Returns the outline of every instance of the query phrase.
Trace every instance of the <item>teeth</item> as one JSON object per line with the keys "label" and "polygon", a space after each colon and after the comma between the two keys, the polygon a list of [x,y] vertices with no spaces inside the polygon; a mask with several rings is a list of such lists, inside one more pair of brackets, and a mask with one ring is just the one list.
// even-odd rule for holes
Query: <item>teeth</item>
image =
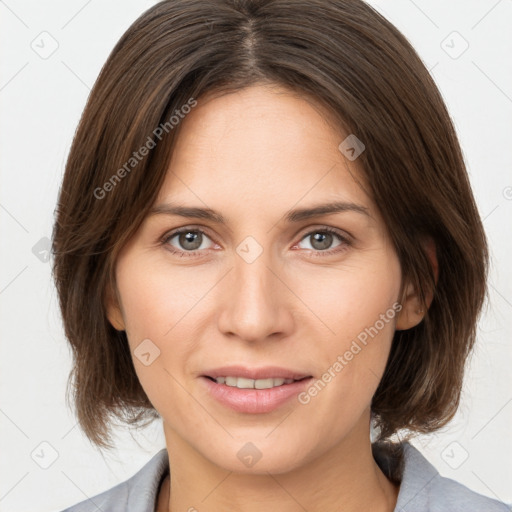
{"label": "teeth", "polygon": [[215,379],[218,384],[224,384],[231,387],[237,387],[241,389],[266,389],[292,383],[293,379],[274,378],[260,379],[250,379],[241,377],[227,376],[225,377],[217,377]]}

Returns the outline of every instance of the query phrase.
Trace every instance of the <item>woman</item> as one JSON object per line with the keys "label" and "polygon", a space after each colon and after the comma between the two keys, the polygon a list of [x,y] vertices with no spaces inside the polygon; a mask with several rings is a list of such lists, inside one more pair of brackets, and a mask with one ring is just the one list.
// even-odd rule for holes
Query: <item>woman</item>
{"label": "woman", "polygon": [[128,481],[67,510],[226,511],[354,511],[507,510],[506,506],[442,477],[407,440],[407,434],[434,432],[452,419],[458,405],[466,359],[474,343],[476,323],[485,294],[487,247],[456,135],[442,98],[416,52],[393,26],[364,2],[351,0],[166,0],[151,8],[130,27],[113,50],[90,95],[68,159],[58,205],[53,240],[54,274],[67,336],[74,352],[73,389],[79,421],[89,438],[99,446],[110,447],[109,422],[116,416],[136,425],[162,417],[166,447]]}

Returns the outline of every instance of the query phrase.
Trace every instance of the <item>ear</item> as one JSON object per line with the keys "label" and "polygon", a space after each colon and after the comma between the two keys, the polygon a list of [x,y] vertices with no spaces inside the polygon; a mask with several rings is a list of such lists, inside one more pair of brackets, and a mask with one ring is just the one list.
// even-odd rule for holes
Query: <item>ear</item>
{"label": "ear", "polygon": [[[410,283],[406,288],[402,302],[402,308],[398,314],[395,326],[396,330],[407,330],[419,324],[425,315],[424,306],[421,302],[417,292]],[[438,277],[438,262],[436,252],[436,247],[433,239],[429,237],[422,244],[432,267],[434,275],[435,283],[437,283]],[[434,289],[429,289],[426,293],[426,307],[429,308],[433,299]]]}
{"label": "ear", "polygon": [[108,284],[105,296],[105,302],[106,315],[109,321],[114,328],[119,331],[125,331],[125,324],[118,297],[117,291],[112,290],[111,286]]}

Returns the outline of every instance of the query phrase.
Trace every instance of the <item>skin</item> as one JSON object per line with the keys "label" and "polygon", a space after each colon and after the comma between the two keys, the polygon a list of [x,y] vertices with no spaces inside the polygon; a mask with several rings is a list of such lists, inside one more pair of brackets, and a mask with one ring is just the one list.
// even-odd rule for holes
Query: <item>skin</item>
{"label": "skin", "polygon": [[[227,219],[225,226],[209,220],[161,214],[150,215],[122,251],[116,265],[117,300],[107,304],[108,317],[114,328],[126,331],[132,352],[148,337],[161,353],[149,366],[132,357],[139,380],[162,419],[172,475],[161,486],[157,510],[247,512],[278,510],[282,512],[340,510],[393,511],[399,488],[386,478],[371,455],[369,404],[383,374],[395,329],[408,329],[423,319],[415,292],[407,285],[401,298],[401,268],[384,223],[372,199],[363,191],[360,163],[347,160],[337,147],[348,136],[335,127],[321,107],[282,88],[266,84],[219,97],[206,95],[183,121],[167,176],[155,202],[214,209]],[[239,413],[227,408],[206,393],[201,375],[206,369],[234,363],[252,367],[274,365],[295,369],[319,379],[365,328],[372,325],[399,300],[403,309],[306,405],[293,398],[273,412],[262,414]],[[289,210],[340,200],[365,207],[367,214],[347,210],[292,223],[284,219]],[[183,237],[162,238],[181,226],[205,232],[195,257],[171,253],[172,249],[182,253],[192,252]],[[250,235],[264,251],[250,264],[235,250]],[[246,467],[236,455],[247,442],[255,444],[262,458],[251,467]],[[348,243],[334,235],[324,242],[326,249],[313,236],[328,227],[338,230]]]}

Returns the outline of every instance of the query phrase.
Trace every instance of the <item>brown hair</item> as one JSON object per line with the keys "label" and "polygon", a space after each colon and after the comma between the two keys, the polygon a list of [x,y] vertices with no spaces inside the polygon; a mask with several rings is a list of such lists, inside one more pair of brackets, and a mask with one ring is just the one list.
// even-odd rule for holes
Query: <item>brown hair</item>
{"label": "brown hair", "polygon": [[[79,422],[88,437],[101,448],[110,446],[109,425],[117,417],[135,425],[158,416],[136,377],[125,332],[114,330],[105,315],[105,298],[115,290],[114,267],[119,251],[140,225],[155,200],[166,173],[174,141],[181,125],[172,126],[167,120],[207,92],[229,93],[257,83],[274,83],[316,100],[336,116],[343,131],[355,134],[367,147],[359,157],[370,192],[389,230],[406,281],[414,286],[424,303],[428,290],[435,290],[433,300],[423,321],[412,329],[395,332],[386,370],[372,401],[372,413],[380,429],[381,441],[398,431],[430,432],[444,425],[453,417],[459,402],[465,362],[475,340],[476,323],[485,296],[488,259],[485,235],[472,194],[454,127],[438,89],[421,60],[404,36],[372,7],[359,0],[166,0],[149,9],[126,31],[109,56],[91,92],[71,147],[57,206],[53,237],[54,274],[66,335],[73,349],[74,365],[70,379]],[[432,267],[420,241],[430,236],[436,244],[439,273],[436,284]],[[151,140],[157,145],[134,163],[134,153]]]}

